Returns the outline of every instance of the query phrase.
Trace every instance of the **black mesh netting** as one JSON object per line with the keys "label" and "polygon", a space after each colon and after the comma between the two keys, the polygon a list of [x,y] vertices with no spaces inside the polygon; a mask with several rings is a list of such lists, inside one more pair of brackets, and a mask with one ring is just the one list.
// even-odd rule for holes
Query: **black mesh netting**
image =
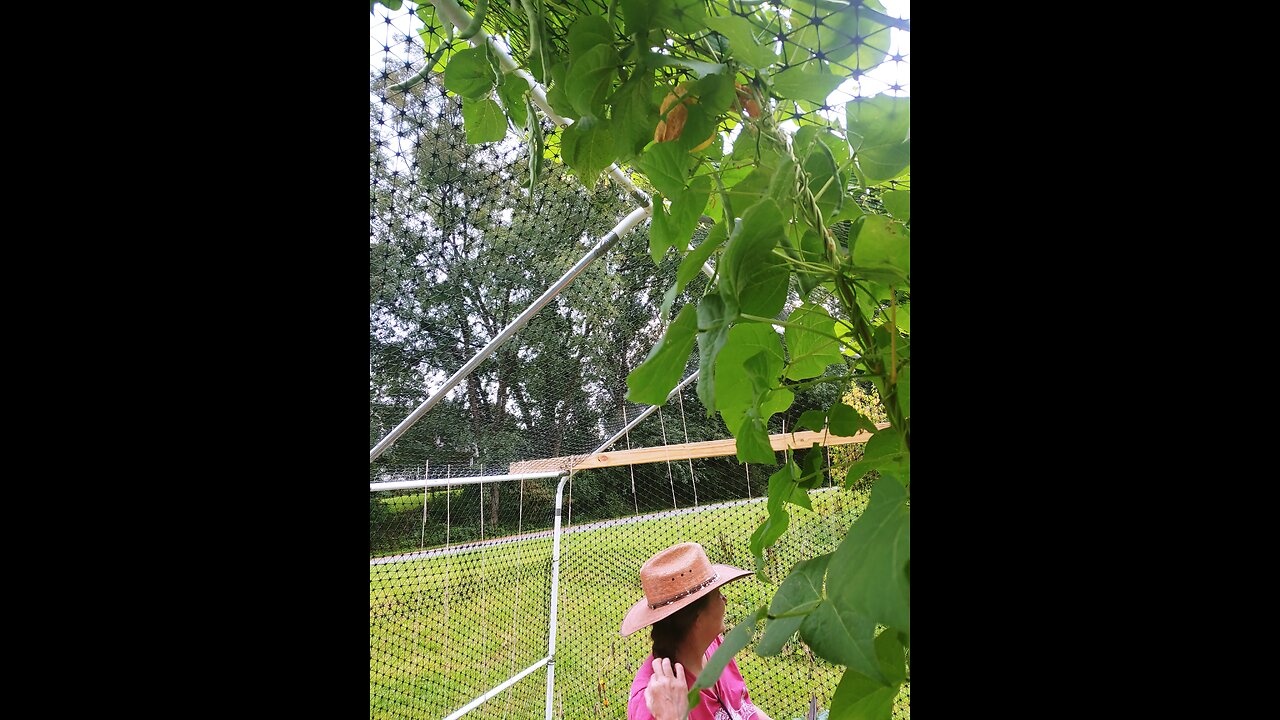
{"label": "black mesh netting", "polygon": [[[556,479],[483,483],[441,489],[371,493],[371,717],[443,717],[546,656],[550,607],[552,532]],[[732,456],[652,462],[580,471],[565,482],[553,703],[555,717],[625,718],[629,687],[639,663],[650,650],[647,630],[622,639],[617,630],[628,607],[640,598],[638,571],[643,560],[674,542],[697,541],[714,561],[753,568],[747,539],[767,514],[764,504],[771,466],[739,465]],[[777,657],[758,657],[750,645],[737,659],[754,701],[774,718],[802,718],[812,702],[827,708],[841,671],[809,653],[802,643],[792,642]],[[779,580],[796,561],[833,551],[866,502],[866,494],[827,487],[810,493],[814,511],[795,510],[788,533],[766,555],[766,573]],[[616,443],[614,450],[711,440],[695,419],[705,415],[692,384]],[[470,715],[485,718],[541,717],[545,706],[545,673],[537,672],[477,708]],[[752,577],[723,587],[729,603],[725,622],[730,628],[777,589]],[[909,718],[909,684],[895,704],[894,718]],[[808,452],[839,453],[845,448],[820,448]],[[784,415],[770,431],[783,431]]]}
{"label": "black mesh netting", "polygon": [[[370,134],[370,447],[377,443],[638,205],[608,178],[587,189],[559,160],[559,130],[544,118],[545,168],[532,193],[528,187],[530,151],[519,132],[483,146],[466,143],[459,99],[444,90],[441,74],[452,52],[468,45],[455,38],[425,81],[405,93],[388,90],[418,72],[428,52],[446,41],[432,6],[406,3],[396,11],[377,5],[371,21]],[[370,492],[370,717],[437,718],[446,716],[547,656],[556,478]],[[671,256],[658,266],[649,258],[647,222],[621,239],[372,463],[369,481],[457,479],[572,466],[647,409],[627,400],[625,378],[645,357],[666,326],[660,312],[680,260]],[[631,678],[649,648],[647,630],[623,639],[616,634],[626,608],[640,598],[638,566],[656,551],[680,541],[698,541],[714,561],[752,567],[747,541],[763,517],[770,466],[741,466],[731,455],[633,464],[576,472],[565,488],[552,707],[556,718],[624,718]],[[795,10],[779,32],[781,67],[817,61],[857,81],[833,94],[831,106],[799,102],[778,109],[779,116],[801,125],[814,114],[836,112],[848,97],[906,92],[906,32],[858,19],[822,0]],[[827,708],[840,673],[796,641],[775,657],[761,658],[750,647],[736,656],[753,699],[776,720],[804,717],[812,700]],[[829,489],[811,492],[814,510],[793,512],[791,527],[767,556],[770,577],[781,579],[797,560],[832,551],[866,500],[858,493]],[[719,416],[709,418],[691,383],[610,447],[608,452],[730,438]],[[469,717],[542,718],[547,674],[541,668],[477,707]],[[770,596],[777,587],[749,578],[726,586],[729,627]],[[518,53],[526,44],[525,15],[500,1],[491,3],[487,27]],[[837,397],[835,386],[818,385],[798,393],[791,409],[772,418],[770,433],[786,432],[805,409],[827,407]],[[563,47],[569,17],[582,11],[607,12],[608,2],[547,3],[551,41]],[[703,292],[708,279],[700,274],[670,304],[670,316]],[[894,718],[909,718],[909,683],[896,701]],[[696,48],[707,36],[672,37],[672,47]],[[752,5],[732,3],[731,12],[747,17]],[[663,68],[672,84],[687,71]],[[644,176],[635,174],[636,186],[651,191]],[[694,247],[707,235],[702,226],[692,239]],[[684,374],[697,370],[696,352]]]}

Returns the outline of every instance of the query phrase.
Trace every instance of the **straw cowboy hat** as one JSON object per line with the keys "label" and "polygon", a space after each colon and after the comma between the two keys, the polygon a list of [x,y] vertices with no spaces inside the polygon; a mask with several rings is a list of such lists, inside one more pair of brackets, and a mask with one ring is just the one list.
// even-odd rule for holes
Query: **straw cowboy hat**
{"label": "straw cowboy hat", "polygon": [[675,545],[660,552],[645,562],[640,571],[640,578],[645,597],[630,608],[621,626],[621,635],[626,636],[669,616],[704,596],[719,586],[752,574],[752,572],[728,565],[711,563],[702,546],[697,543],[689,542]]}

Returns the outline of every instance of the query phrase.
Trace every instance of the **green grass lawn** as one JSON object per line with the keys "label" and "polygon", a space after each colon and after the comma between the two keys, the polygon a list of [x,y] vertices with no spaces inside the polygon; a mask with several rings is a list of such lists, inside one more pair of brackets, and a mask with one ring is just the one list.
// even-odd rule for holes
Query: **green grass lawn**
{"label": "green grass lawn", "polygon": [[[552,539],[543,538],[417,561],[370,566],[370,717],[442,717],[547,655]],[[749,535],[767,511],[758,503],[563,535],[558,607],[554,705],[557,717],[625,719],[630,685],[638,665],[650,649],[647,630],[622,639],[617,630],[627,609],[640,598],[638,567],[649,556],[678,541],[699,541],[713,561],[753,568],[748,548]],[[753,700],[776,720],[802,717],[813,693],[822,707],[827,707],[840,675],[838,669],[810,657],[799,642],[776,657],[755,656],[752,645],[736,656]],[[797,560],[834,550],[859,510],[847,492],[813,493],[814,513],[794,507],[789,531],[776,546],[767,566],[771,578],[780,580]],[[467,717],[541,717],[545,703],[545,670],[539,669]],[[730,628],[777,589],[751,577],[723,587],[729,601],[725,622]],[[909,718],[909,690],[904,691],[894,717]]]}
{"label": "green grass lawn", "polygon": [[[421,511],[424,504],[424,494],[420,488],[406,494],[395,495],[389,494],[379,498],[379,502],[384,503],[392,512],[402,512],[415,509]],[[455,498],[462,496],[463,490],[460,488],[449,491],[443,489],[430,491],[434,497],[450,491]],[[443,502],[442,496],[438,501]]]}

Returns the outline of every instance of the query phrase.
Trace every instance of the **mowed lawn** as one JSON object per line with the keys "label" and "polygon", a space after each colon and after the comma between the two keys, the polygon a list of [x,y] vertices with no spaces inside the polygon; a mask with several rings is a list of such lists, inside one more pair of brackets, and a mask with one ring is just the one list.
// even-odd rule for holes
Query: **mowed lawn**
{"label": "mowed lawn", "polygon": [[[415,717],[441,718],[547,655],[552,538],[539,538],[440,557],[370,566],[370,707],[372,718]],[[762,501],[748,505],[704,511],[567,534],[562,537],[553,706],[556,717],[625,719],[629,689],[637,667],[651,648],[647,629],[622,639],[617,630],[628,608],[641,598],[638,568],[649,556],[676,542],[695,541],[703,544],[712,560],[751,569],[755,566],[748,549],[749,536],[767,512]],[[756,656],[753,644],[736,656],[754,701],[777,720],[803,717],[814,695],[821,709],[828,706],[841,671],[812,656],[797,642],[772,658]],[[814,512],[790,506],[791,526],[770,555],[766,572],[778,582],[796,561],[834,550],[861,508],[849,493],[839,490],[811,492]],[[469,718],[542,718],[546,695],[546,670],[542,667],[470,713]],[[777,589],[751,576],[723,587],[727,599],[726,625],[731,628]],[[909,691],[904,691],[894,717],[909,718]]]}

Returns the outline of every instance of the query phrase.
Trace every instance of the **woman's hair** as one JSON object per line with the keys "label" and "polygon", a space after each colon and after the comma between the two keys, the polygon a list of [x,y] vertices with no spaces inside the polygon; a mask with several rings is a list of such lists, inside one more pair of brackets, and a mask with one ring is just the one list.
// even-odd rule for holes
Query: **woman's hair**
{"label": "woman's hair", "polygon": [[707,606],[712,594],[708,593],[702,597],[668,617],[658,621],[652,626],[653,658],[670,658],[674,664],[676,652],[703,609]]}

